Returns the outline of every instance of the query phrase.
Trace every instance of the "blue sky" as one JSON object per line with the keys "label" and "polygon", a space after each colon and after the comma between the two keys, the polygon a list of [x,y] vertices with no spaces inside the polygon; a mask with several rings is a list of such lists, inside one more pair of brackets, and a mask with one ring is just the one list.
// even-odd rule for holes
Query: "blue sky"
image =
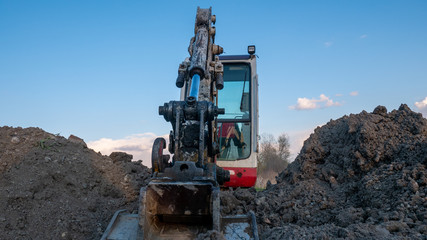
{"label": "blue sky", "polygon": [[227,54],[245,54],[247,45],[253,44],[257,46],[260,101],[260,133],[288,133],[296,152],[302,141],[317,126],[350,113],[370,112],[378,105],[385,105],[389,111],[406,102],[411,109],[427,114],[427,1],[188,1],[0,1],[0,126],[40,127],[49,132],[66,136],[73,133],[103,150],[102,145],[120,145],[135,152],[148,150],[153,136],[167,134],[171,127],[157,112],[159,105],[179,98],[179,91],[175,86],[178,64],[188,56],[187,48],[194,29],[194,22],[197,6],[206,7],[212,6],[217,19],[216,43],[222,46]]}

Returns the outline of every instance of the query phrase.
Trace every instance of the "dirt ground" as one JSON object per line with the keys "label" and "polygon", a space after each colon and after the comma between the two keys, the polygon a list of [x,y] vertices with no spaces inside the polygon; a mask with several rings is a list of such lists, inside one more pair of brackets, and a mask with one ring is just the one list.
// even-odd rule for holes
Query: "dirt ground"
{"label": "dirt ground", "polygon": [[[306,141],[298,157],[277,178],[277,184],[269,184],[266,190],[257,193],[254,189],[236,189],[221,192],[222,214],[239,214],[253,210],[256,214],[261,239],[427,239],[427,120],[417,113],[413,112],[404,104],[399,109],[389,112],[380,105],[371,113],[363,112],[342,117],[316,129]],[[38,128],[23,128],[0,127],[0,239],[99,239],[115,211],[119,209],[137,210],[136,201],[140,187],[149,181],[151,170],[143,166],[140,161],[131,162],[131,156],[124,153],[114,153],[107,157],[88,149],[82,140],[74,136],[67,138],[50,134]],[[200,239],[210,239],[221,238],[220,234],[210,233]]]}
{"label": "dirt ground", "polygon": [[101,155],[86,147],[85,143],[72,136],[69,141],[61,136],[55,136],[37,128],[22,128],[0,127],[0,239],[100,239],[114,211],[121,209],[137,210],[136,201],[140,187],[146,183],[150,175],[151,171],[139,162],[130,162],[131,157],[124,153],[114,154],[110,157]]}
{"label": "dirt ground", "polygon": [[252,210],[256,212],[261,239],[427,239],[427,120],[418,113],[413,112],[405,105],[401,105],[399,109],[388,113],[385,107],[379,106],[371,113],[363,112],[333,120],[318,129],[306,140],[300,153],[294,162],[277,177],[277,184],[268,186],[265,191],[259,192],[238,189],[222,197],[229,207],[222,210],[232,213]]}

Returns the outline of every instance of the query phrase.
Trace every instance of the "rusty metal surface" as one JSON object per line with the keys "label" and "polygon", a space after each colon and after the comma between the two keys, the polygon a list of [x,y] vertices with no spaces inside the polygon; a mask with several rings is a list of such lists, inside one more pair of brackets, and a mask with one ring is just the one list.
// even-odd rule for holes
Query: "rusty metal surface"
{"label": "rusty metal surface", "polygon": [[[214,229],[219,230],[219,194],[219,188],[206,181],[198,181],[184,182],[170,181],[172,182],[158,180],[150,183],[147,187],[143,189],[140,209],[140,223],[143,230],[144,239],[193,239],[199,234]],[[214,221],[212,216],[217,216]],[[212,200],[215,204],[211,204]]]}
{"label": "rusty metal surface", "polygon": [[205,78],[206,74],[206,72],[207,54],[209,43],[209,33],[207,27],[205,28],[199,28],[195,37],[195,40],[193,44],[192,51],[193,53],[191,57],[190,64],[189,73],[190,71],[190,77],[193,77],[194,73],[200,75],[201,79]]}
{"label": "rusty metal surface", "polygon": [[147,197],[146,210],[151,214],[160,216],[175,215],[179,218],[180,216],[183,221],[187,221],[189,217],[204,216],[209,216],[211,213],[210,199],[212,191],[213,185],[209,183],[199,182],[151,182],[147,187],[147,192],[146,199]]}

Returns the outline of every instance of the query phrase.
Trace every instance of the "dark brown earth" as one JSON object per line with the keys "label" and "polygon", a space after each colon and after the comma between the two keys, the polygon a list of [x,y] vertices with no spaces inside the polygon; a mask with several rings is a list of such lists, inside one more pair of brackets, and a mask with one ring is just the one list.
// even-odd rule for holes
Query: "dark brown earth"
{"label": "dark brown earth", "polygon": [[70,137],[70,141],[62,137],[47,133],[38,128],[22,128],[0,127],[0,239],[99,239],[106,227],[115,210],[122,209],[137,210],[136,201],[140,187],[146,183],[150,175],[150,170],[139,162],[130,162],[131,156],[124,153],[113,153],[110,157],[104,156],[87,148],[84,142],[79,142],[77,138]]}
{"label": "dark brown earth", "polygon": [[[385,107],[378,106],[373,113],[362,112],[334,120],[319,128],[306,140],[298,157],[277,178],[277,184],[269,185],[265,191],[257,192],[253,189],[238,189],[221,192],[222,214],[238,214],[253,210],[256,214],[261,239],[427,239],[427,120],[417,113],[411,111],[405,104],[398,109],[387,113]],[[0,127],[0,239],[99,239],[114,212],[119,209],[137,210],[136,201],[139,189],[148,182],[151,170],[141,165],[141,161],[131,162],[131,156],[124,153],[115,153],[107,157],[87,148],[84,142],[75,137],[68,139],[47,133],[37,128],[22,128]],[[220,234],[213,232],[202,235],[199,239],[210,239],[221,238]]]}
{"label": "dark brown earth", "polygon": [[277,184],[268,186],[266,190],[258,193],[250,190],[238,190],[227,193],[228,197],[222,196],[230,209],[224,208],[225,212],[241,212],[252,210],[256,212],[261,239],[427,239],[427,120],[418,113],[413,112],[405,105],[401,105],[399,109],[388,113],[385,107],[379,106],[372,113],[362,112],[331,121],[322,127],[316,129],[306,141],[298,157],[277,178]]}

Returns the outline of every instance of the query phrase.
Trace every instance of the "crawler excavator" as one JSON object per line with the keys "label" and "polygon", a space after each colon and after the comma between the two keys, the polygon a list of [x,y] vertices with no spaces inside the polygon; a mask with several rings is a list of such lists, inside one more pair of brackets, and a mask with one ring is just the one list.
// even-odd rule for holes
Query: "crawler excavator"
{"label": "crawler excavator", "polygon": [[[230,183],[230,179],[234,179],[234,183],[228,186],[239,186],[239,179],[246,179],[243,185],[252,186],[254,172],[248,169],[256,169],[257,139],[258,135],[257,88],[257,79],[255,63],[255,46],[249,46],[249,55],[218,57],[224,50],[214,43],[216,15],[212,15],[212,8],[206,9],[198,8],[195,25],[195,35],[191,39],[188,50],[190,55],[179,66],[176,86],[181,89],[181,100],[171,101],[159,107],[159,114],[172,125],[168,143],[162,138],[158,138],[153,142],[152,157],[152,178],[146,187],[141,188],[140,192],[138,213],[130,213],[125,210],[120,210],[115,213],[101,239],[195,239],[200,234],[210,231],[221,232],[226,239],[258,239],[258,234],[255,216],[252,211],[245,215],[222,216],[220,212],[220,186]],[[219,91],[230,87],[229,95],[222,100]],[[166,147],[173,157],[162,153]],[[224,168],[220,167],[216,160],[223,162]]]}

